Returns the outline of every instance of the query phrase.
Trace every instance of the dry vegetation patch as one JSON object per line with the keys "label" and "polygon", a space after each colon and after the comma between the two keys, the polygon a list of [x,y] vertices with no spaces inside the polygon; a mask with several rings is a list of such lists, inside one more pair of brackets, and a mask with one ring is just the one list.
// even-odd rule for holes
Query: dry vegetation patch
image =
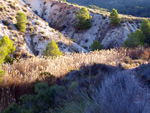
{"label": "dry vegetation patch", "polygon": [[80,67],[84,65],[84,66],[96,63],[100,63],[110,65],[116,65],[123,56],[123,53],[122,55],[117,52],[117,50],[113,49],[111,50],[106,50],[96,51],[88,53],[74,53],[69,55],[69,54],[55,58],[42,58],[36,57],[28,59],[22,59],[18,61],[15,61],[12,65],[10,64],[3,64],[3,69],[4,69],[6,73],[4,77],[4,84],[27,83],[31,83],[35,81],[41,72],[48,72],[56,76],[57,77],[63,76],[69,72],[71,70],[79,69]]}
{"label": "dry vegetation patch", "polygon": [[[104,50],[91,52],[89,53],[76,53],[68,54],[55,58],[46,58],[40,57],[42,58],[37,57],[25,59],[22,59],[18,61],[15,61],[12,65],[10,64],[3,64],[2,68],[5,70],[4,81],[2,85],[1,86],[1,90],[3,93],[1,93],[0,97],[5,99],[6,100],[2,100],[0,105],[1,107],[4,102],[2,101],[8,101],[6,105],[2,106],[5,108],[8,104],[13,102],[12,100],[15,100],[23,94],[29,93],[33,93],[31,89],[33,85],[40,77],[41,73],[47,73],[51,75],[53,75],[57,78],[62,78],[71,71],[74,70],[78,70],[82,67],[85,66],[89,66],[95,64],[103,64],[115,66],[118,66],[119,62],[122,66],[122,68],[128,69],[130,68],[134,68],[148,61],[149,60],[142,59],[144,53],[147,57],[146,51],[147,53],[148,49],[142,49],[144,50],[138,49],[130,49],[120,48],[118,49]],[[133,56],[137,54],[135,54],[135,50],[137,52],[142,51],[138,57],[138,59],[132,59]],[[43,78],[48,76],[42,76],[42,79],[45,80],[45,78]],[[12,98],[10,103],[10,98],[6,98],[5,96]],[[5,91],[3,92],[2,87],[4,87]],[[16,94],[16,91],[22,93]],[[132,51],[133,51],[132,57],[131,55],[130,55]],[[17,97],[14,96],[17,95]]]}
{"label": "dry vegetation patch", "polygon": [[6,108],[7,106],[13,102],[17,101],[18,98],[22,95],[28,93],[32,93],[32,87],[33,85],[39,78],[42,72],[43,73],[49,73],[55,76],[56,77],[62,77],[64,76],[72,70],[76,70],[83,66],[91,65],[95,63],[112,64],[112,65],[119,61],[123,56],[123,55],[118,54],[118,52],[114,49],[112,50],[108,50],[106,51],[104,50],[92,52],[86,54],[82,53],[75,53],[70,55],[68,54],[60,57],[54,58],[39,58],[37,57],[29,59],[22,59],[18,61],[15,61],[12,65],[10,64],[3,64],[3,66],[2,66],[5,71],[4,80],[3,84],[1,84],[0,89],[1,93],[0,94],[0,98],[1,102],[0,104],[1,108],[0,109]]}

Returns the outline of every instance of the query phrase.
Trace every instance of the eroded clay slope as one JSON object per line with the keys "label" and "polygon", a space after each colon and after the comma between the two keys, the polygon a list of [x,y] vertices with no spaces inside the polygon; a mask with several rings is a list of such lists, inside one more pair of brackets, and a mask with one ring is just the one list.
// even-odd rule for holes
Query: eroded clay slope
{"label": "eroded clay slope", "polygon": [[139,28],[140,24],[140,22],[136,21],[130,22],[128,21],[124,22],[123,21],[119,27],[112,27],[110,23],[109,17],[107,15],[106,17],[102,14],[98,14],[91,12],[90,11],[90,15],[94,18],[92,18],[92,26],[90,29],[82,31],[76,30],[75,27],[77,23],[76,14],[80,8],[73,5],[68,5],[68,3],[62,3],[57,1],[47,0],[24,0],[32,9],[35,12],[46,21],[54,28],[59,30],[70,38],[74,39],[75,42],[79,45],[85,48],[85,49],[89,49],[89,47],[93,42],[94,40],[98,40],[103,46],[105,48],[117,47],[123,45],[124,41],[126,40],[129,33],[132,32],[133,32]]}
{"label": "eroded clay slope", "polygon": [[[66,52],[75,52],[73,51],[80,52],[87,52],[85,49],[73,42],[68,38],[64,37],[64,35],[62,35],[62,33],[50,27],[48,23],[46,22],[32,11],[25,3],[19,0],[7,0],[3,1],[0,1],[0,5],[2,6],[0,9],[1,10],[0,15],[0,38],[1,38],[5,35],[9,36],[9,38],[13,40],[15,45],[16,45],[16,52],[21,52],[19,53],[23,56],[30,56],[39,55],[43,54],[43,50],[47,47],[46,46],[52,39],[56,41],[61,51]],[[27,16],[26,32],[24,33],[19,32],[16,27],[15,24],[17,23],[16,18],[15,18],[18,12],[20,12],[20,11],[25,13]]]}

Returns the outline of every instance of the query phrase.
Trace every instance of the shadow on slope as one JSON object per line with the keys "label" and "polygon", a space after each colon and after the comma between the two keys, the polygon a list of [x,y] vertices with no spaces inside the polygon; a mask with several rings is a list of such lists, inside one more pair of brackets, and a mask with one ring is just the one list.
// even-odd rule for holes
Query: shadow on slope
{"label": "shadow on slope", "polygon": [[[148,107],[149,103],[148,100],[149,98],[148,93],[149,91],[142,88],[141,85],[132,72],[134,70],[122,70],[121,67],[116,67],[108,65],[100,64],[94,64],[90,66],[81,66],[80,70],[73,70],[69,73],[63,78],[59,78],[55,79],[55,84],[47,85],[50,83],[42,81],[37,83],[30,84],[27,91],[31,90],[30,94],[22,96],[20,100],[17,98],[19,104],[14,104],[8,107],[3,113],[20,113],[24,112],[33,113],[68,113],[72,112],[79,113],[92,113],[90,112],[96,113],[100,112],[113,113],[123,113],[123,111],[127,111],[129,113],[140,113],[138,112],[148,113]],[[3,94],[7,97],[9,95]]]}
{"label": "shadow on slope", "polygon": [[9,84],[1,85],[0,88],[0,103],[1,101],[0,105],[1,109],[4,109],[9,105],[14,102],[15,102],[19,103],[20,101],[19,99],[22,95],[27,94],[35,94],[34,90],[34,86],[38,81],[45,82],[51,85],[53,84],[50,84],[56,82],[56,85],[60,86],[64,86],[68,89],[74,89],[75,86],[72,85],[77,83],[75,83],[76,81],[79,86],[78,88],[82,89],[84,87],[88,88],[90,84],[95,84],[100,82],[106,74],[106,73],[110,73],[113,71],[117,70],[118,68],[112,66],[108,66],[103,64],[93,64],[93,66],[81,66],[80,69],[82,70],[71,70],[69,74],[64,78],[57,78],[53,79],[53,81],[48,80],[50,76],[48,75],[51,73],[41,73],[41,75],[44,75],[36,81],[31,83],[26,82],[22,83]]}

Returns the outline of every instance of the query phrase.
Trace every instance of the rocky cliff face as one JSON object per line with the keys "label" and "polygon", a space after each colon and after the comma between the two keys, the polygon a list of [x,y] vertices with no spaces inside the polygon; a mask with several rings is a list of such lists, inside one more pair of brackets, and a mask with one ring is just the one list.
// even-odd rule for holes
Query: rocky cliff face
{"label": "rocky cliff face", "polygon": [[[5,1],[0,1],[0,5],[1,5],[6,8],[2,9],[4,10],[0,9],[1,13],[0,14],[0,38],[1,38],[5,35],[9,36],[9,38],[13,40],[16,47],[16,52],[22,53],[21,54],[21,56],[28,56],[41,55],[43,54],[43,50],[47,47],[46,46],[51,40],[55,40],[56,41],[58,45],[60,50],[65,53],[66,52],[88,52],[84,48],[78,45],[69,39],[64,36],[61,32],[50,27],[48,23],[46,22],[32,11],[25,3],[20,0],[16,1],[12,0],[9,0]],[[15,15],[20,11],[24,12],[27,16],[26,32],[24,33],[19,32],[15,26],[16,22]],[[13,6],[10,4],[14,4]]]}
{"label": "rocky cliff face", "polygon": [[[47,47],[46,46],[52,39],[56,41],[58,45],[60,50],[64,52],[88,52],[89,48],[89,47],[93,42],[94,40],[98,40],[103,46],[105,48],[117,47],[122,45],[127,38],[127,35],[131,32],[133,32],[139,27],[140,23],[134,21],[131,23],[127,21],[123,23],[118,27],[112,27],[109,20],[108,16],[103,16],[103,14],[101,14],[90,12],[90,15],[93,17],[91,21],[92,21],[92,26],[90,29],[86,30],[79,30],[75,29],[78,20],[76,18],[76,13],[78,12],[79,8],[79,7],[71,5],[66,3],[62,3],[57,1],[45,0],[18,0],[18,2],[14,2],[14,0],[9,0],[7,1],[0,1],[0,4],[5,6],[7,8],[1,13],[0,14],[0,38],[5,35],[7,35],[13,40],[17,47],[17,51],[21,51],[24,54],[39,55],[43,54],[43,50]],[[17,28],[15,27],[16,21],[15,17],[18,11],[20,11],[24,12],[27,16],[27,24],[26,26],[27,28],[25,33],[22,33],[18,32]],[[11,3],[15,4],[12,8]],[[26,5],[28,4],[31,8],[30,8]],[[70,40],[71,39],[75,40],[74,41],[74,42]],[[38,15],[35,14],[37,13]]]}
{"label": "rocky cliff face", "polygon": [[101,14],[96,14],[92,12],[90,12],[90,15],[93,17],[91,21],[92,21],[92,27],[89,29],[80,31],[75,29],[75,26],[77,23],[76,15],[74,15],[78,12],[79,8],[72,5],[68,5],[67,3],[61,3],[56,1],[48,0],[24,0],[24,2],[28,4],[31,8],[34,11],[41,17],[46,21],[54,28],[60,30],[65,36],[75,40],[74,41],[78,44],[88,50],[90,45],[92,44],[94,40],[98,40],[103,46],[105,48],[109,48],[121,46],[127,38],[128,34],[131,32],[133,32],[139,28],[140,23],[134,21],[131,23],[128,22],[128,21],[121,23],[122,24],[118,27],[112,27],[110,23],[110,21],[108,17],[105,17]]}

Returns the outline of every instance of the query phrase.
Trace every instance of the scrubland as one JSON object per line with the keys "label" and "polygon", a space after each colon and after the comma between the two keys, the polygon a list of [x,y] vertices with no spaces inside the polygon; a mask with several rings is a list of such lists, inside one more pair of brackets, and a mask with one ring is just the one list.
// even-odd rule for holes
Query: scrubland
{"label": "scrubland", "polygon": [[[33,89],[32,88],[39,80],[39,79],[43,81],[47,81],[47,83],[54,83],[59,80],[63,80],[68,74],[75,70],[79,71],[87,67],[93,66],[97,64],[103,64],[109,67],[113,67],[115,68],[114,73],[116,72],[116,69],[131,70],[143,64],[148,64],[149,54],[149,48],[146,49],[138,47],[140,48],[132,49],[128,49],[122,48],[106,50],[95,51],[88,53],[78,53],[66,54],[62,56],[54,58],[48,57],[36,57],[16,60],[13,64],[6,63],[2,65],[2,69],[6,72],[3,78],[3,82],[0,87],[1,87],[0,94],[1,105],[1,109],[3,109],[13,102],[19,102],[19,97],[25,94],[30,94],[34,93]],[[56,78],[51,80],[53,81],[48,81],[46,80],[48,75],[52,75]],[[95,69],[91,69],[94,71],[102,69],[99,68]],[[74,74],[73,73],[74,77],[71,78],[73,78],[78,75]],[[109,72],[112,71],[113,73],[113,70],[108,70]],[[107,75],[105,72],[103,76]],[[89,75],[90,73],[91,72],[86,73]],[[105,67],[103,70],[105,71]],[[95,81],[95,79],[92,80]],[[107,73],[107,68],[106,71]],[[69,82],[72,80],[68,81]]]}

